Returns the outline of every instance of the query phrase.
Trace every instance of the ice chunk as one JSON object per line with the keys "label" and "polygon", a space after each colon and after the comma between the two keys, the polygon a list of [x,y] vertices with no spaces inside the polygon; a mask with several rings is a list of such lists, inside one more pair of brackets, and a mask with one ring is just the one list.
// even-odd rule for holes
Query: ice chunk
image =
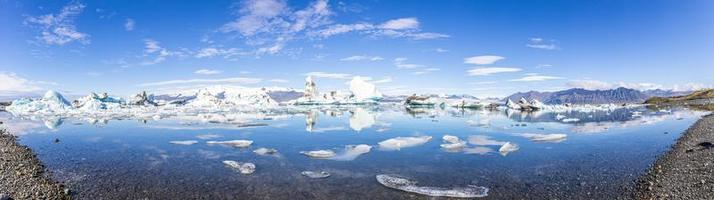
{"label": "ice chunk", "polygon": [[577,118],[564,118],[566,119],[562,119],[562,122],[568,123],[573,122],[577,122],[581,120]]}
{"label": "ice chunk", "polygon": [[195,140],[185,140],[183,141],[170,141],[169,143],[173,144],[182,145],[191,145],[196,144],[199,142]]}
{"label": "ice chunk", "polygon": [[417,186],[418,182],[403,178],[396,175],[391,175],[381,174],[376,176],[377,181],[381,184],[385,186],[390,188],[423,195],[438,197],[470,198],[487,197],[489,189],[485,187],[469,185],[467,187],[445,188],[439,187],[435,187]]}
{"label": "ice chunk", "polygon": [[517,104],[510,99],[507,99],[506,106],[507,107],[511,109],[521,110],[521,106]]}
{"label": "ice chunk", "polygon": [[442,137],[443,141],[454,144],[454,143],[458,143],[462,141],[458,138],[458,137],[450,135],[445,135]]}
{"label": "ice chunk", "polygon": [[241,163],[236,161],[228,160],[224,160],[223,163],[227,166],[236,169],[242,174],[253,174],[256,168],[255,164],[251,163]]}
{"label": "ice chunk", "polygon": [[519,146],[515,144],[508,142],[504,143],[499,149],[499,151],[501,154],[501,155],[505,156],[511,152],[517,151],[519,148]]}
{"label": "ice chunk", "polygon": [[370,152],[370,151],[372,147],[369,145],[364,144],[360,144],[358,145],[346,145],[344,151],[332,158],[333,160],[346,161],[350,161],[355,159],[359,156],[366,153]]}
{"label": "ice chunk", "polygon": [[556,115],[555,119],[559,121],[565,118],[566,118],[566,116],[559,113],[559,114]]}
{"label": "ice chunk", "polygon": [[276,149],[268,148],[259,148],[253,151],[253,152],[259,155],[273,155],[277,153],[278,151]]}
{"label": "ice chunk", "polygon": [[550,142],[557,143],[566,140],[567,135],[565,134],[542,134],[526,133],[522,133],[524,134],[519,134],[520,136],[525,137],[533,141],[540,142]]}
{"label": "ice chunk", "polygon": [[61,105],[65,106],[69,106],[71,105],[61,94],[57,92],[52,90],[48,90],[44,95],[42,99],[43,101],[50,102]]}
{"label": "ice chunk", "polygon": [[199,134],[201,135],[197,135],[196,137],[203,140],[213,139],[221,137],[220,135],[212,134]]}
{"label": "ice chunk", "polygon": [[227,145],[240,148],[244,148],[249,146],[254,142],[250,140],[230,140],[228,141],[209,141],[205,142],[208,144],[212,144]]}
{"label": "ice chunk", "polygon": [[336,154],[334,151],[330,150],[317,150],[315,151],[301,151],[300,153],[313,158],[325,159],[334,157]]}
{"label": "ice chunk", "polygon": [[378,143],[381,149],[388,150],[399,150],[402,148],[412,147],[422,145],[426,143],[432,139],[432,137],[430,136],[420,136],[416,137],[399,137],[388,139]]}
{"label": "ice chunk", "polygon": [[462,141],[461,142],[453,143],[448,143],[439,145],[446,151],[449,152],[458,152],[462,150],[462,149],[466,147],[466,142]]}
{"label": "ice chunk", "polygon": [[316,171],[302,171],[301,174],[310,178],[316,179],[325,178],[329,177],[331,174],[327,172],[323,171],[318,172]]}
{"label": "ice chunk", "polygon": [[349,88],[353,95],[356,100],[359,101],[372,100],[376,101],[381,99],[382,98],[382,94],[378,91],[377,90],[375,85],[371,83],[366,82],[363,78],[359,76],[355,76],[350,82]]}

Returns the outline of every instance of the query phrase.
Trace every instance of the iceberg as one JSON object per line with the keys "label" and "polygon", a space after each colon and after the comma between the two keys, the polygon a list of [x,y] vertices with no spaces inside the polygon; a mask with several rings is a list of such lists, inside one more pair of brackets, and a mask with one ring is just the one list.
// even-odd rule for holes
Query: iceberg
{"label": "iceberg", "polygon": [[566,119],[562,119],[561,121],[567,123],[574,122],[578,122],[581,120],[577,118],[564,118]]}
{"label": "iceberg", "polygon": [[418,182],[414,181],[395,175],[380,174],[376,176],[377,181],[384,186],[390,188],[404,191],[418,194],[436,197],[444,197],[467,198],[487,197],[489,189],[485,187],[469,185],[465,187],[447,188],[435,187],[417,186]]}
{"label": "iceberg", "polygon": [[360,76],[356,76],[349,82],[349,88],[352,93],[354,99],[359,102],[366,102],[373,101],[375,102],[381,100],[383,96],[376,88],[374,84],[367,82]]}
{"label": "iceberg", "polygon": [[419,136],[417,137],[398,137],[385,140],[378,143],[381,149],[386,150],[400,150],[401,148],[405,148],[417,146],[422,145],[426,143],[432,139],[432,137],[430,136]]}
{"label": "iceberg", "polygon": [[312,158],[325,159],[334,157],[337,154],[333,151],[329,150],[317,150],[315,151],[301,151],[300,153]]}
{"label": "iceberg", "polygon": [[185,140],[183,141],[170,141],[169,143],[173,144],[182,145],[191,145],[196,144],[199,142],[195,140]]}
{"label": "iceberg", "polygon": [[279,152],[275,149],[269,148],[259,148],[253,151],[253,152],[259,155],[265,156],[266,155],[273,155],[278,153]]}
{"label": "iceberg", "polygon": [[302,171],[301,173],[302,175],[310,178],[317,179],[326,178],[330,176],[331,174],[327,172],[323,171],[318,172],[316,171]]}
{"label": "iceberg", "polygon": [[224,160],[223,162],[225,165],[234,169],[236,169],[242,174],[253,174],[256,168],[255,164],[251,163],[241,163],[236,161],[228,160]]}
{"label": "iceberg", "polygon": [[521,106],[517,104],[510,99],[507,99],[506,106],[507,108],[519,110],[521,109]]}
{"label": "iceberg", "polygon": [[567,135],[565,134],[541,134],[527,133],[523,133],[518,135],[529,139],[536,142],[547,142],[558,143],[563,141],[566,140]]}
{"label": "iceberg", "polygon": [[153,94],[149,94],[148,96],[146,91],[142,91],[141,93],[136,94],[129,97],[129,101],[127,103],[130,105],[134,105],[147,106],[151,105],[152,106],[156,106],[157,104],[155,101],[154,96]]}
{"label": "iceberg", "polygon": [[59,93],[55,91],[49,90],[44,95],[41,99],[34,100],[32,99],[21,99],[15,100],[8,106],[4,109],[14,114],[30,114],[34,113],[41,114],[61,114],[66,112],[72,108],[71,104]]}
{"label": "iceberg", "polygon": [[461,141],[458,137],[450,135],[445,135],[442,137],[443,141],[450,143],[457,143],[461,142]]}
{"label": "iceberg", "polygon": [[501,154],[501,155],[505,156],[510,153],[515,151],[519,150],[519,149],[518,145],[508,142],[504,143],[499,149],[499,151]]}
{"label": "iceberg", "polygon": [[355,159],[361,155],[370,152],[370,151],[372,147],[369,145],[364,144],[361,144],[357,145],[347,145],[345,146],[345,150],[338,155],[335,156],[330,159],[341,161],[350,161]]}
{"label": "iceberg", "polygon": [[245,148],[250,146],[253,142],[254,141],[248,140],[231,140],[227,141],[208,141],[205,143],[210,144],[226,145],[241,148]]}
{"label": "iceberg", "polygon": [[440,147],[444,149],[445,151],[450,152],[457,152],[466,147],[466,143],[465,141],[461,141],[458,137],[450,135],[444,135],[442,138],[444,142],[447,142],[445,144],[441,144]]}

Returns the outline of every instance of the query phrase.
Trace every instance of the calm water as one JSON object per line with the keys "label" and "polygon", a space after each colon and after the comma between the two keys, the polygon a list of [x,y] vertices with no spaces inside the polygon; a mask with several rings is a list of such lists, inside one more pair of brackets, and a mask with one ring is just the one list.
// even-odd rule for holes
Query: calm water
{"label": "calm water", "polygon": [[[155,120],[117,119],[22,119],[0,112],[0,119],[10,131],[20,136],[20,141],[34,150],[56,178],[69,186],[79,199],[179,199],[186,198],[233,199],[408,199],[427,197],[384,187],[375,180],[376,174],[397,174],[419,182],[423,186],[447,187],[482,186],[491,189],[486,199],[523,198],[533,199],[566,198],[585,198],[610,199],[627,194],[637,176],[673,143],[680,134],[705,113],[681,109],[666,111],[639,109],[641,116],[633,115],[633,110],[590,113],[563,113],[561,117],[553,113],[530,113],[470,110],[408,110],[397,107],[317,109],[280,114],[250,114],[239,122],[223,123],[186,116]],[[372,150],[351,160],[312,159],[298,152],[303,151],[329,149],[341,154],[347,145],[371,144]],[[432,140],[422,145],[392,150],[381,148],[376,143],[399,136],[432,136]],[[454,135],[469,143],[464,150],[448,151],[440,147],[444,134]],[[243,175],[225,166],[223,160],[256,163],[255,174]],[[206,144],[206,140],[230,140],[245,139],[255,141],[248,149]],[[547,134],[566,134],[567,138],[561,141],[537,142],[524,137],[524,133]],[[299,174],[304,170],[327,171],[332,175],[324,179],[311,179]],[[517,144],[520,149],[506,154],[497,152],[504,141]],[[261,147],[278,149],[279,153],[273,156],[260,156],[251,151]],[[168,143],[177,140],[197,140],[198,144],[182,145]],[[577,122],[562,123],[563,117],[581,119]],[[210,114],[212,119],[222,114]]]}

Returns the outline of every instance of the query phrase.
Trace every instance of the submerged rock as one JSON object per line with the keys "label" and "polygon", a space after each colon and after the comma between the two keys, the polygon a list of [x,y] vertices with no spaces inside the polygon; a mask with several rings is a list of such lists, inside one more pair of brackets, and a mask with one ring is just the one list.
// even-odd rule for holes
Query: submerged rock
{"label": "submerged rock", "polygon": [[334,151],[330,150],[318,150],[314,151],[301,151],[300,153],[310,157],[315,158],[325,159],[334,157],[336,154]]}
{"label": "submerged rock", "polygon": [[499,149],[499,151],[501,154],[501,155],[505,156],[511,152],[513,152],[519,150],[519,146],[515,144],[508,142],[504,143]]}
{"label": "submerged rock", "polygon": [[316,171],[305,171],[301,172],[302,175],[307,177],[315,179],[326,178],[330,176],[331,174],[327,172],[323,171],[318,172]]}
{"label": "submerged rock", "polygon": [[182,145],[191,145],[196,144],[199,142],[195,140],[186,140],[184,141],[170,141],[169,143],[173,144]]}
{"label": "submerged rock", "polygon": [[205,143],[210,144],[228,145],[231,146],[241,148],[249,147],[253,142],[254,141],[248,140],[230,140],[228,141],[208,141]]}
{"label": "submerged rock", "polygon": [[397,176],[398,175],[389,175],[381,174],[376,176],[377,181],[381,184],[387,187],[408,192],[424,195],[436,197],[444,197],[467,198],[487,197],[489,189],[485,187],[469,185],[467,187],[445,188],[439,187],[417,186],[418,182]]}
{"label": "submerged rock", "polygon": [[422,145],[426,143],[432,139],[432,137],[430,136],[419,136],[417,137],[398,137],[390,139],[388,139],[378,143],[381,149],[388,150],[399,150],[402,148],[412,147]]}
{"label": "submerged rock", "polygon": [[255,164],[251,163],[242,163],[235,161],[230,160],[226,160],[222,162],[227,166],[236,169],[242,174],[253,174],[256,168]]}

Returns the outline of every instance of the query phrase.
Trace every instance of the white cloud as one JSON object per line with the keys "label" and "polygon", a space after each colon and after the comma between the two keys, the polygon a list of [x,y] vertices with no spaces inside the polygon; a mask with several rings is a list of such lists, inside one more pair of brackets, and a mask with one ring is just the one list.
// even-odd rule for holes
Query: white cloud
{"label": "white cloud", "polygon": [[522,77],[523,78],[509,80],[509,81],[522,82],[526,82],[543,81],[554,80],[563,79],[562,77],[548,76],[536,74],[526,74],[526,76]]}
{"label": "white cloud", "polygon": [[495,81],[482,81],[480,82],[470,82],[467,84],[476,85],[488,85],[498,83]]}
{"label": "white cloud", "polygon": [[156,86],[172,85],[185,84],[255,84],[261,82],[262,80],[257,78],[235,77],[231,78],[215,79],[193,79],[177,80],[173,80],[157,82],[144,83],[139,85],[143,87]]}
{"label": "white cloud", "polygon": [[207,47],[209,48],[204,48],[200,49],[195,53],[194,57],[199,58],[209,58],[219,56],[221,56],[226,59],[232,60],[236,60],[238,57],[248,55],[248,53],[244,52],[239,49],[235,48],[221,48]]}
{"label": "white cloud", "polygon": [[352,56],[340,59],[340,61],[360,61],[365,60],[374,61],[378,61],[383,60],[383,58],[378,56],[374,56],[358,55],[354,55],[356,56]]}
{"label": "white cloud", "polygon": [[467,73],[471,76],[484,76],[499,73],[517,72],[523,70],[519,68],[501,67],[476,67],[478,68],[473,68],[467,71]]}
{"label": "white cloud", "polygon": [[439,53],[444,53],[449,51],[449,50],[441,48],[437,48],[433,50]]}
{"label": "white cloud", "polygon": [[492,64],[498,61],[505,59],[505,57],[493,55],[484,55],[482,56],[476,56],[464,58],[464,63],[468,64],[485,65]]}
{"label": "white cloud", "polygon": [[129,18],[127,18],[124,25],[126,31],[130,31],[134,30],[135,25],[135,21],[133,19]]}
{"label": "white cloud", "polygon": [[384,77],[384,78],[379,80],[373,81],[370,83],[377,84],[385,83],[389,83],[393,82],[393,81],[392,77]]}
{"label": "white cloud", "polygon": [[411,73],[414,75],[421,75],[429,73],[436,71],[440,71],[442,69],[438,68],[425,68],[425,69],[413,72]]}
{"label": "white cloud", "polygon": [[556,45],[556,41],[554,40],[546,40],[542,38],[531,38],[528,44],[526,44],[527,47],[540,49],[549,50],[555,50],[560,48]]}
{"label": "white cloud", "polygon": [[573,80],[566,83],[567,87],[580,88],[593,90],[597,90],[610,89],[613,87],[613,84],[601,81],[595,80],[591,80],[587,79],[585,80]]}
{"label": "white cloud", "polygon": [[269,82],[278,83],[287,83],[290,81],[283,79],[272,79],[268,81],[271,81]]}
{"label": "white cloud", "polygon": [[402,18],[390,20],[380,25],[379,27],[383,29],[397,30],[410,29],[416,29],[419,27],[419,23],[417,19],[412,17],[413,18]]}
{"label": "white cloud", "polygon": [[161,63],[165,61],[169,57],[175,56],[180,57],[184,56],[184,52],[180,51],[171,51],[165,48],[161,47],[159,42],[155,40],[151,39],[145,39],[144,42],[145,43],[144,54],[145,57],[152,56],[154,57],[150,60],[148,60],[141,63],[143,65],[151,65]]}
{"label": "white cloud", "polygon": [[29,80],[20,76],[14,73],[0,71],[0,96],[26,95],[31,94],[36,94],[40,91],[45,90],[45,86],[50,85],[58,85],[57,83],[51,82],[41,81],[37,81]]}
{"label": "white cloud", "polygon": [[303,75],[307,76],[311,76],[319,78],[339,79],[349,79],[353,76],[350,74],[340,73],[336,73],[318,72],[310,72]]}
{"label": "white cloud", "polygon": [[411,69],[425,67],[424,65],[407,63],[406,61],[409,59],[401,57],[399,58],[395,58],[394,60],[394,64],[397,68],[402,69]]}
{"label": "white cloud", "polygon": [[53,14],[49,14],[38,16],[33,16],[27,17],[24,23],[26,24],[35,25],[41,30],[41,35],[36,38],[47,44],[52,45],[63,45],[74,41],[78,41],[83,44],[90,44],[89,34],[84,33],[77,31],[75,24],[75,18],[84,10],[85,6],[77,1],[72,1],[62,8],[59,13]]}
{"label": "white cloud", "polygon": [[551,67],[554,65],[548,64],[540,64],[535,67],[537,68],[542,68]]}
{"label": "white cloud", "polygon": [[195,74],[208,75],[213,75],[222,73],[221,71],[208,69],[200,69],[194,72]]}

